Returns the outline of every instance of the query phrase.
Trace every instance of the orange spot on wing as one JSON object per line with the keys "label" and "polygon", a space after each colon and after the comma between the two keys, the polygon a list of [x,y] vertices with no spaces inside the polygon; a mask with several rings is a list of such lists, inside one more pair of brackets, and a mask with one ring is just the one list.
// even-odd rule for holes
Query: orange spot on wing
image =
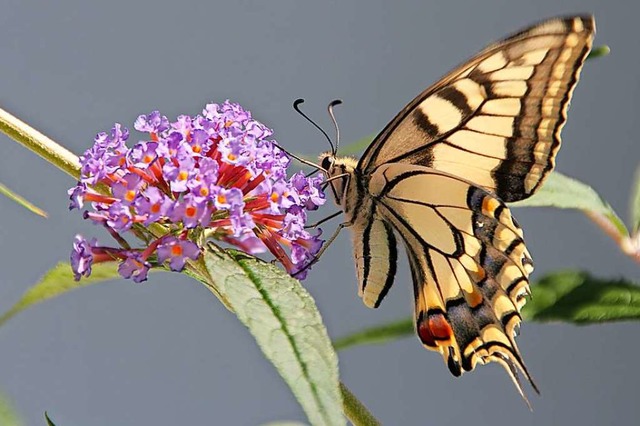
{"label": "orange spot on wing", "polygon": [[478,306],[483,302],[483,298],[480,292],[476,290],[470,293],[465,293],[465,298],[469,306],[469,307],[474,308]]}
{"label": "orange spot on wing", "polygon": [[495,199],[488,196],[487,196],[483,199],[482,206],[482,211],[485,215],[490,216],[492,216],[495,210],[499,207],[500,203]]}

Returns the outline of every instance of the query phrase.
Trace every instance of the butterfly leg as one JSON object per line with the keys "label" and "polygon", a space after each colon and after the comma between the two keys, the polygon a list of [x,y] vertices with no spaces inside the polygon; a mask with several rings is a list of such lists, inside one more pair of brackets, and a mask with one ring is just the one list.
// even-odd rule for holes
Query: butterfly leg
{"label": "butterfly leg", "polygon": [[305,226],[305,229],[313,229],[326,222],[338,216],[343,213],[341,210],[338,211],[318,221],[313,224]]}
{"label": "butterfly leg", "polygon": [[340,223],[330,238],[324,243],[322,247],[309,263],[308,263],[299,271],[291,275],[294,277],[294,278],[301,273],[306,270],[319,261],[319,260],[322,255],[338,236],[341,230],[352,225],[352,223],[348,222]]}

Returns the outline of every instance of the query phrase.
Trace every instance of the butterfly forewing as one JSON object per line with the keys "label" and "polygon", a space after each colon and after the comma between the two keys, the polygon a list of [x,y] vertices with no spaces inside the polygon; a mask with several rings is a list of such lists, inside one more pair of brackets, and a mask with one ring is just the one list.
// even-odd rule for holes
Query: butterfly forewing
{"label": "butterfly forewing", "polygon": [[370,173],[379,165],[391,162],[402,162],[430,167],[463,177],[495,193],[504,201],[514,201],[526,198],[535,192],[555,164],[555,156],[560,144],[560,132],[566,119],[566,111],[583,63],[591,47],[595,28],[593,18],[585,16],[551,20],[532,27],[491,46],[426,90],[401,111],[371,144],[359,162],[359,169]]}

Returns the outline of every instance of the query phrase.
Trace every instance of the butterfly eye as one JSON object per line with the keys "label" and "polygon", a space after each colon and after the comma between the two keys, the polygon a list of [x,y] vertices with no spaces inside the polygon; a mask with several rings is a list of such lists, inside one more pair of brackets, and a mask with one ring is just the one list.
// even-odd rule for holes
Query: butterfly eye
{"label": "butterfly eye", "polygon": [[333,165],[334,161],[333,157],[329,156],[327,156],[322,160],[321,165],[322,168],[328,171],[331,167]]}

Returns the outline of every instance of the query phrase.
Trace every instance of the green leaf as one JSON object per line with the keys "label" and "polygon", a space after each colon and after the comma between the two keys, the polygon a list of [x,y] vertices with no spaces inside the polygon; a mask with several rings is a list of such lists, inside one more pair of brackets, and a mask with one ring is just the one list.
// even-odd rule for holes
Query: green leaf
{"label": "green leaf", "polygon": [[509,204],[514,207],[554,207],[564,209],[576,209],[594,213],[605,217],[621,236],[627,236],[628,232],[625,225],[608,203],[599,196],[595,190],[589,186],[577,180],[564,175],[558,172],[554,172],[547,179],[545,183],[538,192],[528,199]]}
{"label": "green leaf", "polygon": [[636,235],[640,229],[640,168],[639,166],[635,173],[634,182],[632,188],[630,202],[630,213],[631,219],[632,235]]}
{"label": "green leaf", "polygon": [[43,210],[39,208],[11,190],[2,184],[0,182],[0,194],[4,195],[18,204],[35,214],[45,218],[48,217],[47,213]]}
{"label": "green leaf", "polygon": [[609,46],[607,45],[599,45],[601,46],[594,47],[591,51],[587,57],[587,59],[593,59],[609,55],[610,51],[611,51]]}
{"label": "green leaf", "polygon": [[212,248],[204,254],[205,264],[218,290],[224,296],[239,319],[249,330],[265,355],[274,365],[300,403],[312,425],[345,425],[345,420],[342,414],[342,399],[339,386],[337,358],[314,301],[301,284],[277,267],[236,251],[223,252]]}
{"label": "green leaf", "polygon": [[0,425],[7,426],[22,426],[23,424],[22,420],[21,420],[9,398],[3,394],[0,393]]}
{"label": "green leaf", "polygon": [[67,263],[60,263],[46,273],[40,281],[25,292],[19,301],[11,308],[0,317],[0,326],[15,315],[31,306],[53,298],[78,288],[82,288],[90,285],[119,277],[117,270],[117,262],[107,262],[98,264],[92,266],[92,273],[90,277],[84,277],[79,281],[74,281],[71,266]]}
{"label": "green leaf", "polygon": [[547,275],[532,286],[532,298],[523,309],[523,314],[526,319],[539,322],[558,321],[580,324],[586,324],[640,319],[640,286],[622,278],[613,280],[596,278],[585,272],[579,271],[564,271]]}
{"label": "green leaf", "polygon": [[341,350],[354,346],[365,344],[379,344],[414,334],[414,318],[407,318],[379,326],[372,327],[356,333],[345,336],[334,341],[334,349]]}
{"label": "green leaf", "polygon": [[49,417],[47,412],[45,410],[45,413],[44,413],[47,424],[47,426],[56,426],[53,422]]}

